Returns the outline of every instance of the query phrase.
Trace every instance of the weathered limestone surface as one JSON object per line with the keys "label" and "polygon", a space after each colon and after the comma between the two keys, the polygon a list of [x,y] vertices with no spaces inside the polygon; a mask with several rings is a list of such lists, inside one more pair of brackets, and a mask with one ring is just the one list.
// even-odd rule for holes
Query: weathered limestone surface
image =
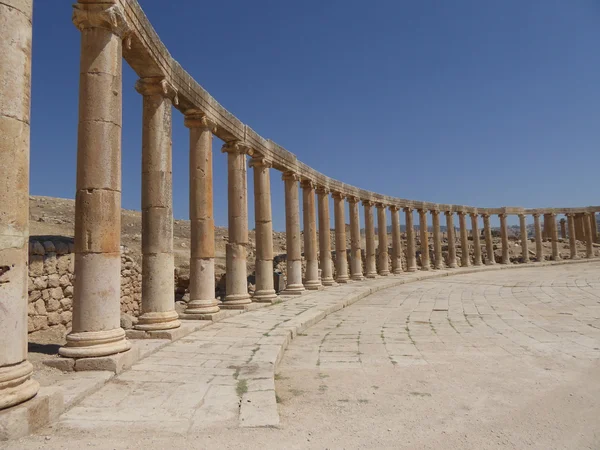
{"label": "weathered limestone surface", "polygon": [[446,222],[448,238],[448,259],[447,264],[449,268],[457,268],[456,255],[456,243],[454,221],[454,217],[453,212],[447,211],[445,212],[446,218]]}
{"label": "weathered limestone surface", "polygon": [[305,289],[302,280],[302,260],[299,209],[299,189],[298,185],[299,177],[290,171],[283,174],[283,179],[285,183],[285,201],[286,223],[287,270],[287,285],[284,294],[292,295],[301,294]]}
{"label": "weathered limestone surface", "polygon": [[390,208],[392,219],[392,273],[397,275],[402,273],[402,257],[401,236],[400,221],[399,212],[399,208],[392,206]]}
{"label": "weathered limestone surface", "polygon": [[521,241],[522,259],[522,263],[529,263],[528,238],[526,220],[525,214],[519,214],[520,224]]}
{"label": "weathered limestone surface", "polygon": [[471,213],[472,231],[474,251],[474,258],[473,265],[478,266],[482,265],[482,260],[480,239],[480,235],[478,221],[478,214],[474,213]]}
{"label": "weathered limestone surface", "polygon": [[468,237],[468,231],[466,227],[466,212],[462,211],[458,211],[459,219],[460,230],[461,252],[461,267],[468,267],[470,264],[469,248]]}
{"label": "weathered limestone surface", "polygon": [[350,280],[348,274],[348,269],[346,245],[345,214],[345,197],[335,191],[332,195],[334,202],[334,212],[335,234],[336,266],[336,277],[335,281],[339,283],[346,283]]}
{"label": "weathered limestone surface", "polygon": [[306,265],[304,286],[308,289],[313,290],[317,290],[322,286],[319,278],[318,261],[317,236],[316,211],[315,202],[315,187],[313,183],[309,181],[302,182],[303,196],[303,203],[304,225],[303,229],[304,239],[304,249]]}
{"label": "weathered limestone surface", "polygon": [[418,210],[419,216],[419,227],[421,246],[421,270],[430,270],[429,240],[428,234],[427,215],[427,211],[423,209]]}
{"label": "weathered limestone surface", "polygon": [[484,226],[484,232],[487,258],[486,259],[486,265],[493,265],[496,263],[493,242],[492,237],[492,233],[490,223],[490,214],[483,214]]}
{"label": "weathered limestone surface", "polygon": [[373,203],[369,201],[363,201],[365,220],[365,270],[367,278],[376,278],[377,275],[376,264],[375,228],[374,223]]}
{"label": "weathered limestone surface", "polygon": [[360,281],[364,278],[362,266],[362,255],[360,231],[359,206],[359,199],[355,197],[348,198],[349,203],[350,217],[351,248],[350,263],[351,261],[351,279],[355,281]]}
{"label": "weathered limestone surface", "polygon": [[508,241],[508,234],[506,218],[506,214],[499,214],[501,232],[502,246],[502,251],[501,264],[509,264]]}
{"label": "weathered limestone surface", "polygon": [[543,249],[542,240],[542,229],[540,223],[540,213],[534,213],[534,228],[535,232],[536,250],[536,261],[544,261]]}
{"label": "weathered limestone surface", "polygon": [[331,253],[330,221],[329,206],[329,192],[323,188],[317,188],[318,202],[319,239],[319,252],[321,272],[321,281],[324,286],[330,286],[336,283],[333,278],[333,271]]}
{"label": "weathered limestone surface", "polygon": [[388,247],[387,234],[386,205],[381,204],[377,204],[377,210],[378,242],[378,274],[381,276],[385,276],[389,275]]}
{"label": "weathered limestone surface", "polygon": [[433,230],[434,252],[434,269],[438,270],[443,268],[443,264],[442,243],[441,239],[440,218],[440,210],[431,210]]}
{"label": "weathered limestone surface", "polygon": [[407,272],[413,272],[417,270],[415,247],[415,241],[413,219],[413,208],[407,207],[403,209],[405,213],[406,231]]}

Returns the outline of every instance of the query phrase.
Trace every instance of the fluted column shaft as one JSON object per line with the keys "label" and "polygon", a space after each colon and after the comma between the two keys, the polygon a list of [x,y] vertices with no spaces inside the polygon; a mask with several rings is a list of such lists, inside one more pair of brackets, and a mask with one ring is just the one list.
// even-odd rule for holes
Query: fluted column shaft
{"label": "fluted column shaft", "polygon": [[141,314],[136,329],[151,331],[177,328],[180,324],[177,313],[174,308],[174,275],[172,191],[172,152],[171,129],[172,116],[171,99],[177,95],[163,78],[141,78],[136,85],[136,89],[143,97],[142,138],[142,289]]}
{"label": "fluted column shaft", "polygon": [[421,270],[430,270],[429,240],[428,234],[427,215],[427,211],[423,209],[418,209],[419,217],[419,226],[421,246]]}
{"label": "fluted column shaft", "polygon": [[534,221],[535,236],[536,250],[536,260],[539,262],[544,260],[543,252],[542,235],[542,230],[540,222],[540,213],[533,213]]}
{"label": "fluted column shaft", "polygon": [[484,226],[484,233],[486,249],[487,257],[485,264],[488,265],[492,265],[496,263],[494,249],[493,245],[492,232],[490,224],[490,215],[486,213],[482,214],[483,218]]}
{"label": "fluted column shaft", "polygon": [[448,259],[447,264],[449,268],[457,268],[456,255],[456,243],[454,221],[454,217],[453,212],[447,211],[445,212],[446,218],[447,233],[448,247]]}
{"label": "fluted column shaft", "polygon": [[470,260],[468,238],[468,231],[466,227],[466,212],[460,211],[462,212],[458,212],[460,229],[461,245],[461,267],[468,267],[470,264]]}
{"label": "fluted column shaft", "polygon": [[251,158],[250,165],[253,169],[254,181],[255,232],[256,247],[255,270],[255,291],[253,297],[253,301],[260,302],[271,302],[278,297],[274,288],[273,251],[272,212],[270,174],[271,162],[265,158],[260,156]]}
{"label": "fluted column shaft", "polygon": [[519,214],[520,226],[521,241],[522,261],[524,263],[529,263],[528,236],[527,231],[526,218],[525,214]]}
{"label": "fluted column shaft", "polygon": [[0,3],[0,23],[2,27],[0,44],[0,157],[2,162],[0,166],[0,265],[7,267],[0,271],[0,410],[25,401],[36,395],[40,384],[30,378],[34,367],[27,359],[27,345],[28,265],[30,118],[32,13],[32,0],[10,0]]}
{"label": "fluted column shaft", "polygon": [[362,254],[360,232],[359,203],[359,199],[355,197],[351,197],[348,199],[349,203],[350,223],[351,245],[350,272],[351,279],[357,281],[363,280],[364,278],[362,270]]}
{"label": "fluted column shaft", "polygon": [[287,272],[287,283],[283,294],[301,294],[305,289],[302,280],[302,259],[300,230],[299,199],[299,188],[298,183],[299,179],[298,175],[292,172],[285,172],[283,176],[285,187],[286,234],[286,244],[287,258],[286,262]]}
{"label": "fluted column shaft", "polygon": [[377,276],[376,263],[375,228],[374,223],[373,203],[369,201],[363,201],[365,220],[365,238],[366,242],[365,247],[365,272],[367,278],[374,278]]}
{"label": "fluted column shaft", "polygon": [[556,217],[554,213],[549,214],[550,224],[550,228],[552,244],[552,260],[556,261],[561,259],[560,256],[558,246],[558,229],[557,224]]}
{"label": "fluted column shaft", "polygon": [[348,270],[346,241],[345,218],[345,197],[339,193],[333,193],[334,205],[335,236],[336,264],[336,281],[339,283],[346,283],[349,281]]}
{"label": "fluted column shaft", "polygon": [[407,207],[405,209],[404,207],[406,226],[406,236],[407,244],[406,242],[407,251],[406,255],[407,269],[408,272],[413,272],[417,270],[416,256],[415,243],[414,228],[413,217],[413,208]]}
{"label": "fluted column shaft", "polygon": [[567,213],[568,230],[569,240],[570,254],[570,258],[573,260],[579,258],[577,251],[576,241],[575,220],[575,215],[571,213]]}
{"label": "fluted column shaft", "polygon": [[253,152],[247,145],[239,141],[231,141],[224,144],[221,151],[227,155],[228,207],[228,242],[226,246],[226,294],[221,305],[221,309],[242,309],[252,301],[248,292],[247,275],[248,221],[247,198],[247,177],[246,154]]}
{"label": "fluted column shaft", "polygon": [[508,236],[508,232],[506,218],[506,214],[499,214],[500,221],[502,249],[502,255],[501,264],[509,264],[509,251],[508,244],[509,246]]}
{"label": "fluted column shaft", "polygon": [[399,208],[395,206],[390,207],[392,222],[392,274],[401,274],[403,270],[402,269],[401,254],[402,256],[401,237],[400,221],[399,212]]}
{"label": "fluted column shaft", "polygon": [[317,238],[316,209],[315,202],[315,187],[313,183],[309,181],[302,181],[303,197],[303,212],[304,244],[304,254],[306,262],[305,280],[304,283],[305,288],[311,290],[317,290],[322,286],[319,277]]}
{"label": "fluted column shaft", "polygon": [[72,330],[66,337],[66,345],[59,350],[60,354],[67,357],[87,357],[104,356],[126,351],[131,347],[120,324],[121,257],[120,252],[121,205],[121,139],[122,117],[122,40],[127,26],[119,6],[76,4],[73,17],[74,22],[81,32],[81,45],[77,158],[77,182],[75,206],[75,278],[73,305]]}
{"label": "fluted column shaft", "polygon": [[385,276],[389,275],[388,248],[387,229],[386,210],[386,206],[382,204],[377,204],[377,210],[378,242],[378,254],[379,276]]}
{"label": "fluted column shaft", "polygon": [[431,210],[433,231],[434,253],[434,269],[442,269],[443,267],[442,242],[441,240],[440,217],[440,210]]}
{"label": "fluted column shaft", "polygon": [[330,286],[335,284],[333,277],[333,270],[331,252],[330,223],[329,200],[328,191],[323,188],[317,188],[318,202],[318,215],[319,237],[319,254],[321,270],[321,281],[324,286]]}
{"label": "fluted column shaft", "polygon": [[594,215],[590,213],[586,213],[584,217],[584,223],[586,227],[586,232],[585,230],[586,238],[586,258],[593,258],[593,245],[594,239],[593,241],[592,226],[592,220],[596,221]]}
{"label": "fluted column shaft", "polygon": [[472,231],[474,251],[474,263],[473,261],[474,266],[478,266],[482,265],[482,258],[479,227],[478,218],[477,213],[471,213],[470,215],[471,217]]}

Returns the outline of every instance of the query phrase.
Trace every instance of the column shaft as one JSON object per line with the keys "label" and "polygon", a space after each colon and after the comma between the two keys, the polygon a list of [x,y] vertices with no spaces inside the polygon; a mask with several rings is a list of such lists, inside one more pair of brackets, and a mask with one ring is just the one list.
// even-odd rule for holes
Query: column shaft
{"label": "column shaft", "polygon": [[304,285],[306,289],[317,290],[322,286],[319,278],[318,265],[317,232],[315,198],[315,187],[313,183],[309,181],[302,182],[303,196],[303,211],[304,245],[304,252],[306,263],[305,281]]}
{"label": "column shaft", "polygon": [[485,264],[488,265],[492,265],[496,263],[495,258],[495,254],[493,245],[492,232],[490,224],[490,215],[486,213],[483,214],[484,228],[484,232],[486,248],[487,258]]}
{"label": "column shaft", "polygon": [[363,279],[362,258],[362,254],[360,232],[359,205],[359,199],[355,197],[349,199],[350,222],[351,242],[351,268],[350,268],[352,280],[359,281]]}
{"label": "column shaft", "polygon": [[468,267],[470,264],[470,260],[468,238],[468,232],[466,226],[466,213],[462,211],[458,213],[459,217],[460,232],[461,240],[461,267]]}
{"label": "column shaft", "polygon": [[344,196],[339,193],[333,193],[334,205],[335,236],[336,266],[336,282],[341,283],[346,283],[349,281],[348,270],[346,241],[345,218],[345,203]]}
{"label": "column shaft", "polygon": [[556,261],[561,259],[560,256],[558,246],[558,229],[556,221],[556,217],[554,213],[549,215],[550,223],[550,228],[552,244],[552,260]]}
{"label": "column shaft", "polygon": [[535,238],[536,244],[536,260],[539,262],[544,261],[543,249],[542,238],[542,230],[540,222],[540,213],[533,213],[534,219]]}
{"label": "column shaft", "polygon": [[378,256],[379,276],[385,276],[389,275],[389,263],[387,231],[386,206],[382,204],[377,204],[377,210],[378,242]]}
{"label": "column shaft", "polygon": [[524,263],[528,263],[529,261],[528,240],[528,236],[526,222],[526,218],[525,214],[519,214],[521,239],[522,261]]}
{"label": "column shaft", "polygon": [[333,277],[333,272],[331,252],[330,220],[328,191],[322,188],[317,188],[318,200],[319,252],[321,271],[321,281],[324,286],[331,286],[335,284]]}
{"label": "column shaft", "polygon": [[474,254],[474,263],[473,261],[474,266],[478,266],[482,265],[482,257],[481,248],[479,227],[478,220],[478,215],[475,213],[471,213],[472,233],[473,238]]}
{"label": "column shaft", "polygon": [[30,378],[34,368],[27,358],[28,320],[27,316],[28,296],[29,181],[31,63],[32,15],[32,0],[19,1],[9,0],[0,4],[1,37],[0,42],[0,156],[2,163],[0,167],[0,265],[0,291],[0,410],[23,402],[36,395],[40,384]]}
{"label": "column shaft", "polygon": [[301,294],[305,289],[302,280],[302,260],[300,231],[299,198],[299,188],[298,184],[299,178],[297,174],[290,172],[285,172],[282,177],[285,183],[285,200],[286,222],[286,243],[287,259],[286,263],[287,271],[287,283],[283,294]]}
{"label": "column shaft", "polygon": [[392,274],[401,274],[403,270],[402,269],[402,264],[401,259],[402,255],[400,222],[399,211],[398,207],[393,206],[390,208],[392,219]]}
{"label": "column shaft", "polygon": [[406,246],[407,250],[406,252],[407,270],[409,272],[413,272],[417,270],[416,258],[415,243],[414,229],[413,218],[413,208],[407,207],[405,209],[404,207],[406,226],[406,238],[407,242]]}
{"label": "column shaft", "polygon": [[439,218],[440,212],[439,210],[431,210],[432,218],[433,231],[434,253],[434,269],[442,269],[443,267],[442,242],[441,238],[440,217]]}
{"label": "column shaft", "polygon": [[449,268],[457,268],[456,255],[456,242],[454,222],[454,214],[450,211],[445,211],[446,219],[447,232],[448,248],[448,259],[447,264]]}
{"label": "column shaft", "polygon": [[365,220],[365,238],[366,242],[365,249],[365,270],[367,278],[374,278],[377,276],[376,263],[375,228],[374,223],[373,203],[369,201],[363,201]]}
{"label": "column shaft", "polygon": [[594,243],[598,243],[598,229],[596,217],[596,212],[591,212],[591,219],[592,217],[591,228],[592,238]]}
{"label": "column shaft", "polygon": [[592,224],[592,220],[596,221],[594,215],[590,213],[586,213],[584,216],[584,223],[586,227],[585,233],[586,235],[586,258],[593,258],[593,243]]}
{"label": "column shaft", "polygon": [[564,218],[560,220],[560,236],[562,239],[566,239],[566,221]]}
{"label": "column shaft", "polygon": [[120,324],[121,256],[120,251],[121,205],[122,56],[122,40],[126,25],[121,11],[117,5],[104,6],[76,4],[73,17],[74,24],[81,30],[81,43],[78,140],[77,147],[77,180],[75,207],[75,278],[73,305],[72,330],[66,337],[66,345],[58,351],[62,356],[78,358],[104,356],[126,351],[131,347]]}
{"label": "column shaft", "polygon": [[576,239],[575,222],[575,218],[574,214],[571,213],[567,214],[568,229],[569,241],[570,253],[570,257],[572,260],[579,259],[577,252]]}
{"label": "column shaft", "polygon": [[508,236],[508,232],[506,218],[506,214],[499,214],[501,231],[502,249],[502,255],[501,264],[509,264],[509,251],[508,244],[509,246]]}
{"label": "column shaft", "polygon": [[418,209],[419,216],[419,220],[421,248],[421,269],[426,271],[430,270],[429,239],[427,220],[427,211],[423,209]]}
{"label": "column shaft", "polygon": [[575,213],[575,221],[576,239],[580,241],[584,241],[585,239],[585,233],[584,218],[583,214],[579,213]]}

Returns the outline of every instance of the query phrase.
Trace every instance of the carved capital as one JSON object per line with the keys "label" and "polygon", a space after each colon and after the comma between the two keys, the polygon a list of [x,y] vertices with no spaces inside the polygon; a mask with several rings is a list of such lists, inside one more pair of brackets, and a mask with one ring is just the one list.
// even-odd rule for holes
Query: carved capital
{"label": "carved capital", "polygon": [[198,128],[210,130],[213,133],[215,133],[217,127],[215,122],[204,113],[198,110],[189,110],[185,112],[184,121],[184,125],[188,128]]}
{"label": "carved capital", "polygon": [[347,198],[348,202],[354,204],[354,203],[358,203],[360,202],[360,198],[355,196],[348,196]]}
{"label": "carved capital", "polygon": [[507,217],[507,214],[505,213],[500,213],[499,212],[498,217],[502,219]]}
{"label": "carved capital", "polygon": [[322,195],[326,195],[330,192],[328,188],[323,186],[317,186],[316,189],[317,194]]}
{"label": "carved capital", "polygon": [[539,218],[541,214],[538,212],[536,212],[531,215],[535,218]]}
{"label": "carved capital", "polygon": [[300,180],[300,176],[296,173],[292,171],[287,171],[282,174],[282,180],[285,181],[298,181]]}
{"label": "carved capital", "polygon": [[477,218],[479,214],[474,212],[470,212],[472,213],[469,213],[470,217],[475,218]]}
{"label": "carved capital", "polygon": [[340,199],[341,200],[345,199],[345,195],[343,193],[339,192],[332,192],[331,194],[332,198]]}
{"label": "carved capital", "polygon": [[130,28],[119,5],[113,4],[99,3],[101,4],[77,4],[73,5],[73,11],[72,20],[75,26],[81,31],[90,28],[102,28],[110,31],[121,38],[125,38],[130,31]]}
{"label": "carved capital", "polygon": [[397,205],[390,205],[389,209],[391,210],[389,211],[396,212],[400,210],[400,207]]}
{"label": "carved capital", "polygon": [[375,204],[376,203],[371,200],[363,200],[362,202],[363,206],[366,206],[371,207],[375,205]]}
{"label": "carved capital", "polygon": [[432,216],[436,216],[440,214],[440,210],[438,209],[431,209],[430,212]]}
{"label": "carved capital", "polygon": [[136,83],[135,88],[137,92],[144,96],[159,96],[170,99],[174,105],[178,105],[177,89],[164,78],[159,77],[140,78]]}
{"label": "carved capital", "polygon": [[234,140],[225,143],[221,149],[223,153],[246,154],[253,156],[254,152],[249,145],[245,143],[238,140]]}
{"label": "carved capital", "polygon": [[444,211],[445,216],[453,216],[454,213],[451,211]]}
{"label": "carved capital", "polygon": [[264,156],[260,154],[257,153],[250,159],[249,166],[253,168],[265,168],[269,169],[272,168],[272,161]]}
{"label": "carved capital", "polygon": [[314,190],[316,186],[316,182],[315,184],[312,180],[307,179],[303,179],[300,184],[302,188],[312,189]]}
{"label": "carved capital", "polygon": [[482,218],[487,219],[489,219],[490,215],[489,213],[481,213]]}
{"label": "carved capital", "polygon": [[406,213],[412,213],[414,210],[414,208],[409,206],[407,206],[403,208],[403,211]]}

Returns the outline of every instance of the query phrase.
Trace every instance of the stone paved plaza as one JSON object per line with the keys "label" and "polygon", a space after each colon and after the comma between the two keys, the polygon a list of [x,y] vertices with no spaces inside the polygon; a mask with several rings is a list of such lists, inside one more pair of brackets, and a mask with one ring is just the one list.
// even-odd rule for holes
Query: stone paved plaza
{"label": "stone paved plaza", "polygon": [[[162,348],[110,382],[63,415],[55,427],[43,429],[36,435],[6,444],[9,449],[52,448],[135,448],[141,445],[157,448],[175,444],[181,448],[280,448],[283,441],[288,448],[599,448],[600,436],[597,418],[600,410],[600,262],[505,270],[476,269],[474,273],[432,278],[430,274],[409,274],[374,281],[381,287],[416,277],[425,279],[384,289],[339,310],[347,298],[364,295],[366,282],[338,286],[325,294],[290,297],[282,303],[226,319]],[[301,330],[289,344],[273,381],[273,367],[291,330]],[[268,427],[246,428],[261,421],[273,421]]]}

